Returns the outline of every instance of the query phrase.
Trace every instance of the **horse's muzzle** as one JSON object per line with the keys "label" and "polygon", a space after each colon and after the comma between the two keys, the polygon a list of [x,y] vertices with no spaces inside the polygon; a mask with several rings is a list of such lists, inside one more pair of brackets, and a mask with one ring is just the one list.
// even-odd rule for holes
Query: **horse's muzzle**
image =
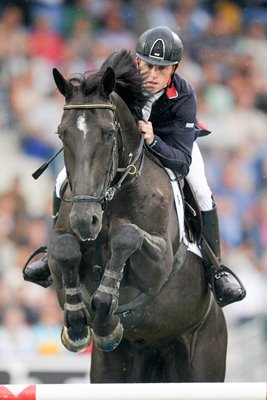
{"label": "horse's muzzle", "polygon": [[101,205],[98,203],[74,203],[71,211],[69,217],[71,226],[73,230],[79,238],[79,239],[83,241],[90,240],[95,240],[97,237],[102,227],[102,215],[103,213]]}

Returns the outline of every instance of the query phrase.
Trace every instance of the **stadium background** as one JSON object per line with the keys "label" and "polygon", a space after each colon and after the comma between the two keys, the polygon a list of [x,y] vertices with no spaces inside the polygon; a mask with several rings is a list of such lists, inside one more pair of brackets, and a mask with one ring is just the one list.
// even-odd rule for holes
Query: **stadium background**
{"label": "stadium background", "polygon": [[61,117],[63,100],[56,90],[52,77],[52,68],[57,67],[65,76],[96,69],[111,52],[126,48],[134,51],[136,39],[146,29],[159,25],[167,25],[181,36],[185,49],[179,73],[191,82],[196,91],[198,99],[198,118],[208,126],[213,134],[198,141],[204,156],[207,175],[219,209],[224,261],[239,275],[247,289],[247,298],[242,302],[224,308],[229,330],[229,345],[226,381],[265,381],[267,369],[267,192],[266,188],[267,154],[267,1],[244,1],[148,0],[144,1],[102,0],[22,0],[8,1],[2,0],[0,6],[0,319],[0,383],[40,382],[53,383],[88,380],[89,354],[74,355],[67,352],[60,343],[62,316],[52,289],[45,289],[22,281],[22,265],[34,249],[46,243],[51,226],[51,197],[56,176],[63,164],[60,156],[38,181],[34,181],[30,174],[62,146],[58,138],[54,133]]}

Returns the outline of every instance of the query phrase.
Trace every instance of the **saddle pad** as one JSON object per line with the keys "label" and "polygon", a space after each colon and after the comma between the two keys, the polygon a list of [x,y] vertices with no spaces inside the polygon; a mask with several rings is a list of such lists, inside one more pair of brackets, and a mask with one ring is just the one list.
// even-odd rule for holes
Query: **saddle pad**
{"label": "saddle pad", "polygon": [[177,220],[178,225],[179,223],[180,238],[180,242],[182,241],[188,246],[188,250],[194,253],[200,257],[202,257],[199,247],[196,242],[189,242],[187,238],[186,237],[184,225],[184,206],[182,197],[179,185],[178,184],[177,179],[175,175],[171,169],[165,168],[166,172],[168,173],[173,191],[176,210]]}

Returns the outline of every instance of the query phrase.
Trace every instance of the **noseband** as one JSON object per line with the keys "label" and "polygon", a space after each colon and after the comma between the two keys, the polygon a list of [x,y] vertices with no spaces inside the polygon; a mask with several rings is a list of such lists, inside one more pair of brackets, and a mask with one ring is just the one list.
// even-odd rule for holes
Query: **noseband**
{"label": "noseband", "polygon": [[[128,175],[131,175],[132,179],[136,178],[140,175],[143,162],[143,153],[144,135],[141,135],[141,140],[136,155],[127,167],[123,169],[118,169],[124,173],[115,186],[110,186],[101,197],[99,197],[88,195],[77,195],[70,198],[64,198],[62,194],[60,199],[68,203],[89,202],[95,202],[100,204],[103,210],[106,208],[107,202],[111,202],[116,192],[121,188],[123,183]],[[64,105],[64,110],[81,109],[108,109],[114,112],[115,118],[115,123],[118,133],[121,129],[120,123],[117,120],[115,115],[116,107],[114,104],[106,103],[94,103],[90,104],[72,104]],[[141,157],[141,163],[139,171],[135,164],[137,163]],[[113,154],[115,150],[115,145],[116,141],[114,141],[112,152]]]}

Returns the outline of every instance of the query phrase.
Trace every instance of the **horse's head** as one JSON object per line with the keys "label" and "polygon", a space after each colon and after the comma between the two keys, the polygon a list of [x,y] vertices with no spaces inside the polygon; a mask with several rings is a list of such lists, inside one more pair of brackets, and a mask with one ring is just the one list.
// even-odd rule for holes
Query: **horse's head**
{"label": "horse's head", "polygon": [[105,193],[111,182],[117,169],[117,160],[115,156],[117,148],[116,134],[118,128],[115,116],[115,107],[111,102],[111,94],[115,85],[115,75],[113,69],[108,67],[102,76],[89,84],[82,80],[66,80],[57,69],[53,70],[54,79],[57,87],[66,100],[64,111],[61,122],[58,128],[58,134],[63,143],[64,151],[64,158],[67,174],[72,196],[69,200],[73,205],[69,216],[72,229],[81,240],[94,240],[98,235],[102,226],[103,203]]}

